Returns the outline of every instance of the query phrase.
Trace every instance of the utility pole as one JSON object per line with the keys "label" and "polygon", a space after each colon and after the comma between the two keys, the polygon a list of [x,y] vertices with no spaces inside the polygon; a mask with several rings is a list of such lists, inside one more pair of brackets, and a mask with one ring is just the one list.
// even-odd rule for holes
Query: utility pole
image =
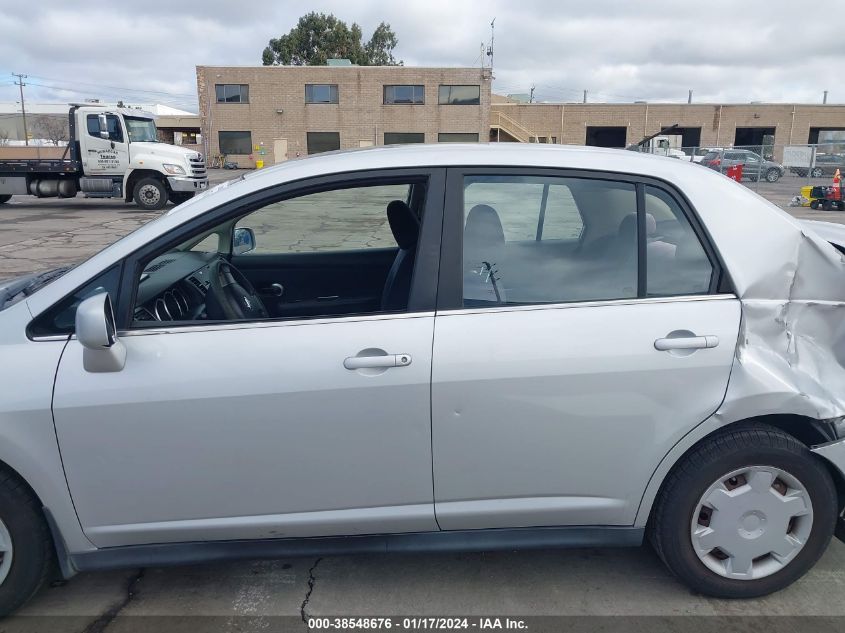
{"label": "utility pole", "polygon": [[532,85],[530,89],[529,103],[533,103],[534,101],[534,97],[535,87],[532,83]]}
{"label": "utility pole", "polygon": [[27,78],[27,75],[21,74],[11,73],[12,75],[17,77],[19,81],[15,82],[18,86],[19,84],[22,111],[23,125],[23,131],[24,135],[25,145],[28,146],[28,135],[26,119],[25,104],[23,91],[23,87],[26,85],[23,81],[23,79]]}
{"label": "utility pole", "polygon": [[585,89],[583,92],[583,103],[587,104],[587,100],[588,90]]}
{"label": "utility pole", "polygon": [[691,88],[688,93],[688,99],[687,103],[690,104],[692,103],[693,94],[693,90]]}
{"label": "utility pole", "polygon": [[823,104],[827,104],[828,94],[828,90],[824,90],[823,97]]}

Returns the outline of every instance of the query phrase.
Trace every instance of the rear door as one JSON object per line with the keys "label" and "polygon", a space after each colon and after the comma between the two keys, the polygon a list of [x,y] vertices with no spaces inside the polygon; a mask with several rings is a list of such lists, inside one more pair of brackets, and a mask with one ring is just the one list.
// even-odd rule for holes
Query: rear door
{"label": "rear door", "polygon": [[631,525],[650,475],[674,442],[718,409],[727,385],[740,319],[740,302],[731,294],[718,292],[719,265],[688,210],[666,186],[621,176],[539,170],[466,170],[450,170],[435,334],[432,381],[432,431],[436,516],[442,529],[571,525]]}

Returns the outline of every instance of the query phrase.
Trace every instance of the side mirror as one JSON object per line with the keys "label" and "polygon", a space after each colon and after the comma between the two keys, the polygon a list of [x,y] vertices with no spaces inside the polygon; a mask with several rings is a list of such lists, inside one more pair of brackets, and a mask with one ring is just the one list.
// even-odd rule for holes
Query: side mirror
{"label": "side mirror", "polygon": [[75,322],[76,337],[83,348],[83,365],[85,370],[92,373],[107,372],[114,372],[122,370],[125,364],[126,350],[121,341],[117,338],[116,325],[109,293],[100,293],[82,301],[77,308]]}
{"label": "side mirror", "polygon": [[99,130],[99,136],[104,139],[109,139],[108,121],[106,114],[98,114]]}
{"label": "side mirror", "polygon": [[243,254],[254,250],[256,245],[256,240],[254,232],[251,228],[235,228],[233,235],[233,240],[232,255],[238,255]]}

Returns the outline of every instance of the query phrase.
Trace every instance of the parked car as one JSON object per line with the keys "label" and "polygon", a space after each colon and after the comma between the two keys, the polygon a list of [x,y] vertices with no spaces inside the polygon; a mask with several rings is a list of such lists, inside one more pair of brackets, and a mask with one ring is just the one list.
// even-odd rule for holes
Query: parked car
{"label": "parked car", "polygon": [[702,158],[701,164],[723,173],[727,173],[728,168],[738,165],[743,165],[743,179],[755,181],[762,177],[769,182],[775,182],[784,175],[785,171],[784,167],[778,163],[765,159],[758,154],[749,150],[733,149],[727,149],[720,151],[711,151]]}
{"label": "parked car", "polygon": [[841,519],[845,494],[845,370],[841,363],[845,265],[832,245],[739,184],[681,161],[613,150],[515,144],[402,146],[326,154],[250,173],[195,197],[75,267],[5,282],[0,299],[0,612],[12,612],[50,579],[54,560],[65,577],[87,570],[188,563],[225,558],[378,551],[439,551],[653,544],[660,558],[685,584],[707,595],[738,598],[764,595],[790,585],[819,559]]}
{"label": "parked car", "polygon": [[825,176],[833,176],[838,168],[839,172],[845,173],[845,156],[838,154],[817,154],[815,158],[815,164],[811,170],[800,167],[789,167],[790,172],[794,173],[801,177],[806,177],[809,171],[810,175],[815,178],[819,178]]}
{"label": "parked car", "polygon": [[708,154],[712,152],[721,152],[723,148],[716,148],[700,147],[695,149],[690,161],[697,163],[701,163],[704,157]]}

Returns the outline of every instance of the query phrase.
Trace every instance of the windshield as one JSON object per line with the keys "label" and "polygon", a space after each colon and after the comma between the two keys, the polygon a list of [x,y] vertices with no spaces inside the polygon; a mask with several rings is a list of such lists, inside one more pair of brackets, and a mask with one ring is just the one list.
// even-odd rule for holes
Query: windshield
{"label": "windshield", "polygon": [[156,125],[154,121],[150,119],[126,116],[125,121],[130,142],[158,142]]}

